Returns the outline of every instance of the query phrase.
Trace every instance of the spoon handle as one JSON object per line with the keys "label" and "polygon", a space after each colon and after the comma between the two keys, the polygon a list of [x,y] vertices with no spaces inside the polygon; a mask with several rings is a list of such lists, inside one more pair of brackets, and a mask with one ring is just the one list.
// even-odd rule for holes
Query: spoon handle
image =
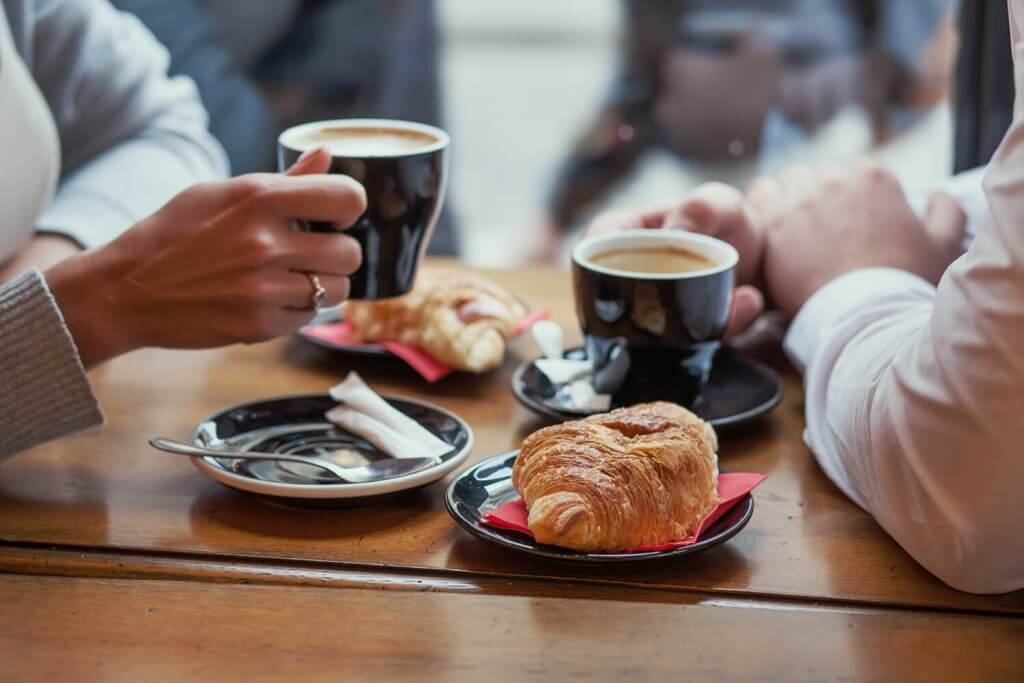
{"label": "spoon handle", "polygon": [[161,451],[194,457],[203,457],[208,456],[232,459],[265,460],[301,463],[316,467],[326,471],[343,481],[349,481],[345,474],[344,469],[331,463],[311,458],[291,455],[253,452],[226,452],[202,447],[163,437],[154,437],[149,440],[149,444],[154,448]]}

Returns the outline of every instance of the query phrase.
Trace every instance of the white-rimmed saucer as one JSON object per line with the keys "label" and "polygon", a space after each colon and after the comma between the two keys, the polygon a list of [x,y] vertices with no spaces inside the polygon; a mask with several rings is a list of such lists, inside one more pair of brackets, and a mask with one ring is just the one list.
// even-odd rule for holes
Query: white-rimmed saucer
{"label": "white-rimmed saucer", "polygon": [[[231,488],[292,503],[311,502],[346,504],[359,504],[425,486],[441,479],[464,463],[472,450],[474,438],[471,428],[459,417],[435,405],[409,399],[382,397],[394,407],[411,417],[451,446],[451,450],[442,456],[437,464],[408,474],[363,484],[341,483],[313,467],[285,462],[240,460],[228,457],[196,457],[192,461],[202,473]],[[328,422],[323,415],[337,404],[328,394],[272,398],[231,407],[209,417],[198,425],[192,437],[194,444],[219,450],[288,453],[329,459],[343,466],[358,466],[379,458],[389,457],[367,441]]]}

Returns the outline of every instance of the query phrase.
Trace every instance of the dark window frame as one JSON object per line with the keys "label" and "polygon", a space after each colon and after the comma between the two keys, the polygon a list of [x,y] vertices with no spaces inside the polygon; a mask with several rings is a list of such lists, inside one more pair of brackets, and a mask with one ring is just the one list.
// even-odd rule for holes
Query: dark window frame
{"label": "dark window frame", "polygon": [[1014,94],[1013,64],[1009,36],[1009,23],[1007,5],[1004,0],[962,0],[959,19],[960,47],[956,68],[955,109],[954,171],[959,172],[988,163],[1006,132],[1012,118]]}

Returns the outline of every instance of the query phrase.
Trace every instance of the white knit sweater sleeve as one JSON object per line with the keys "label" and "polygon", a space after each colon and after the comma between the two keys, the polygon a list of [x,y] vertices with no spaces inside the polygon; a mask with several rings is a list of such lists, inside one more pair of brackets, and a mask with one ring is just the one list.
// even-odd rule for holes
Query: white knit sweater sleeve
{"label": "white knit sweater sleeve", "polygon": [[75,345],[53,297],[39,271],[33,270],[7,283],[0,283],[0,416],[0,460],[45,441],[54,439],[103,423],[103,417],[88,382]]}

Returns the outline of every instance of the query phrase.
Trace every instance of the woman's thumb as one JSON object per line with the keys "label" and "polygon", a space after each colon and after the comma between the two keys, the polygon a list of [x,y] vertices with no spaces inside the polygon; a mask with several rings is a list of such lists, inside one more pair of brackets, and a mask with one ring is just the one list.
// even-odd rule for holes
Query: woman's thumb
{"label": "woman's thumb", "polygon": [[317,147],[306,151],[285,171],[285,175],[295,176],[326,173],[329,169],[331,162],[331,153],[324,147]]}

